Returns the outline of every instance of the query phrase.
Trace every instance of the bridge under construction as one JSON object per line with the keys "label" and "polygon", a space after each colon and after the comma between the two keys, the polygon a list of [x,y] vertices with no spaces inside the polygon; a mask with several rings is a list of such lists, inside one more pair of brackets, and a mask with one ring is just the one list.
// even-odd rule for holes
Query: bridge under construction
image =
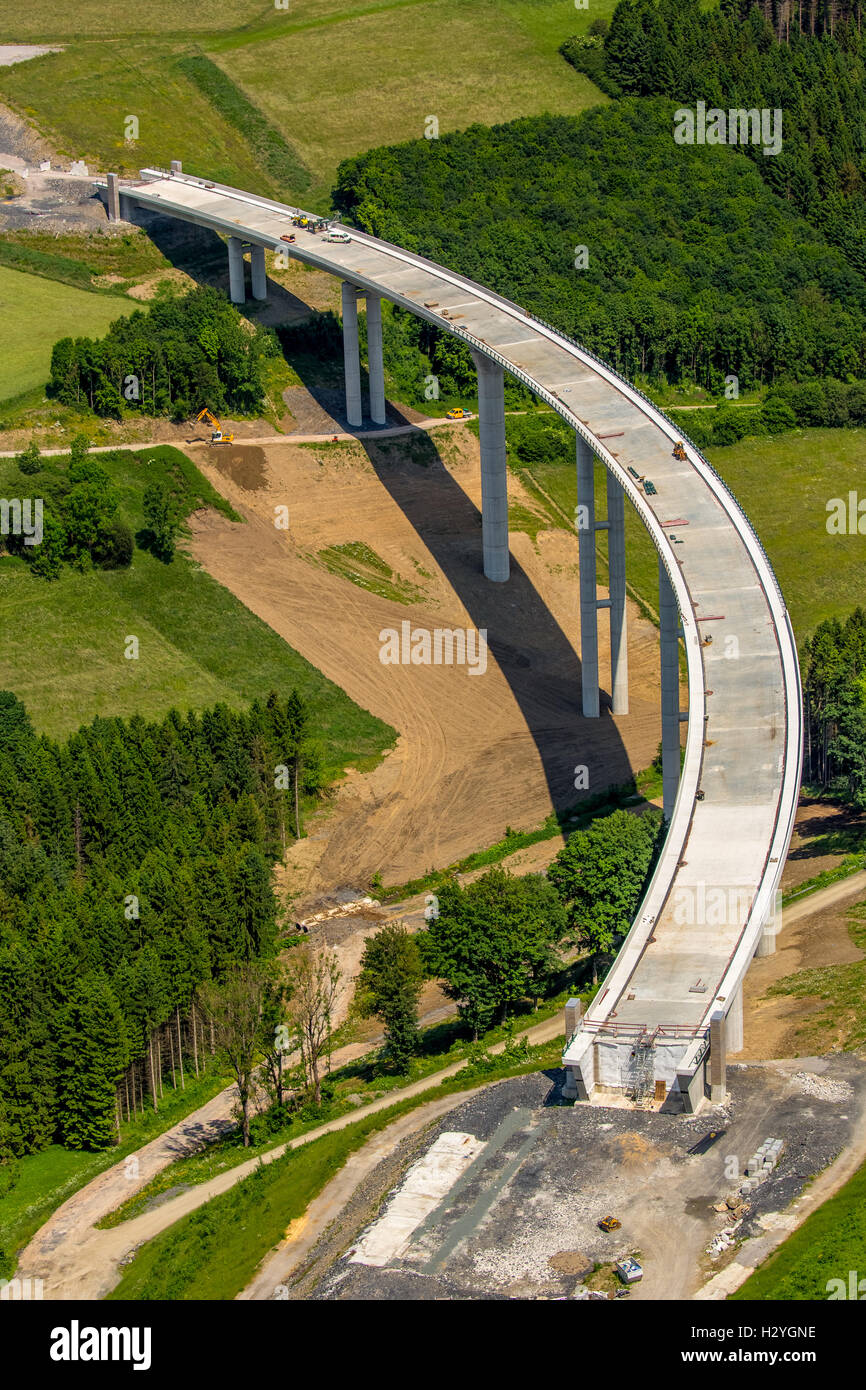
{"label": "bridge under construction", "polygon": [[[145,169],[134,182],[109,175],[104,187],[110,218],[132,219],[137,208],[188,221],[226,237],[231,299],[240,305],[246,298],[245,256],[250,251],[252,296],[267,298],[266,251],[280,252],[341,279],[346,415],[351,427],[386,423],[381,301],[386,298],[466,343],[477,368],[481,457],[483,569],[491,583],[510,577],[504,395],[505,373],[515,377],[562,417],[574,431],[578,505],[581,701],[584,716],[599,717],[599,612],[608,614],[611,655],[611,709],[617,715],[628,713],[625,500],[633,504],[658,550],[663,799],[668,835],[634,922],[586,1015],[575,1001],[568,1007],[565,1057],[570,1095],[582,1100],[620,1095],[639,1105],[675,1102],[692,1112],[704,1097],[724,1098],[726,1053],[742,1047],[742,984],[753,955],[774,950],[777,890],[793,827],[802,761],[802,706],[796,647],[788,613],[767,556],[741,507],[710,464],[649,399],[586,349],[512,302],[426,258],[353,229],[333,242],[297,223],[302,210],[185,174],[178,162],[168,171]],[[598,598],[595,540],[600,529],[608,531],[609,596]],[[358,300],[366,304],[369,401],[362,399],[358,320]],[[595,459],[606,466],[606,515],[597,516]],[[680,710],[680,641],[685,651],[689,709]]]}

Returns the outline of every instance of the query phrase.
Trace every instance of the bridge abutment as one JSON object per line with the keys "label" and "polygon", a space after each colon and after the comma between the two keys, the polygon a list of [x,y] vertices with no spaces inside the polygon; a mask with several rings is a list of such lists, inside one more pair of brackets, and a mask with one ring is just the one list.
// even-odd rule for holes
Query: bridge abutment
{"label": "bridge abutment", "polygon": [[504,394],[504,374],[503,369],[480,354],[473,353],[478,378],[479,430],[481,454],[482,526],[483,568],[486,578],[495,582],[508,581],[510,571],[509,556],[507,477]]}

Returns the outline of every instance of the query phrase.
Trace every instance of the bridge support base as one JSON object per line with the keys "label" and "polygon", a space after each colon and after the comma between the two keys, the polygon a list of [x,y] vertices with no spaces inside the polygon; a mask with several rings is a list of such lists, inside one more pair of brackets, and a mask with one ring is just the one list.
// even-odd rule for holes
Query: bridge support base
{"label": "bridge support base", "polygon": [[347,282],[342,282],[342,314],[346,405],[346,415],[349,425],[353,427],[360,427],[363,422],[363,413],[361,393],[357,298],[357,292],[355,286]]}
{"label": "bridge support base", "polygon": [[240,238],[229,236],[228,243],[229,277],[230,297],[231,302],[235,304],[244,304],[246,299],[243,244]]}
{"label": "bridge support base", "polygon": [[366,299],[367,341],[370,415],[374,424],[382,425],[386,423],[386,408],[384,378],[381,297],[377,295],[367,294]]}
{"label": "bridge support base", "polygon": [[481,454],[482,525],[483,569],[485,577],[495,582],[506,582],[509,577],[508,511],[504,397],[504,374],[502,369],[480,354],[473,354],[478,375],[479,427]]}
{"label": "bridge support base", "polygon": [[679,613],[673,589],[663,560],[659,557],[659,598],[661,689],[663,805],[665,820],[670,821],[676,799],[680,777],[679,651],[678,643]]}
{"label": "bridge support base", "polygon": [[724,1103],[727,1094],[726,1075],[726,1020],[723,1012],[717,1011],[711,1016],[710,1029],[709,1079],[710,1100],[714,1103]]}
{"label": "bridge support base", "polygon": [[628,690],[627,629],[625,563],[625,531],[624,490],[612,473],[607,473],[607,487],[610,623],[612,713],[616,715],[628,714]]}
{"label": "bridge support base", "polygon": [[579,583],[582,707],[584,717],[597,718],[599,713],[598,642],[596,537],[594,486],[594,455],[588,444],[577,434],[576,440],[577,491],[578,507],[577,518],[579,550]]}
{"label": "bridge support base", "polygon": [[252,296],[254,300],[263,301],[267,299],[267,279],[264,247],[252,244],[251,251],[251,270]]}
{"label": "bridge support base", "polygon": [[118,183],[118,175],[110,172],[107,176],[107,213],[109,222],[115,222],[120,220],[120,203]]}

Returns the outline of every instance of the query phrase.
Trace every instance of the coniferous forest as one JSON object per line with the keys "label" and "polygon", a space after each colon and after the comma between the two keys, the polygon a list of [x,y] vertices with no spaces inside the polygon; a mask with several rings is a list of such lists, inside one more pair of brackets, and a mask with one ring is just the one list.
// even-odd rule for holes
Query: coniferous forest
{"label": "coniferous forest", "polygon": [[823,621],[805,644],[803,667],[804,702],[806,721],[806,738],[803,780],[860,810],[866,808],[866,708],[864,704],[864,681],[866,677],[866,611],[858,608],[843,621],[832,619]]}
{"label": "coniferous forest", "polygon": [[[866,139],[861,114],[866,92],[866,35],[860,35],[858,8],[850,5],[768,3],[763,10],[741,0],[725,0],[720,12],[702,12],[697,0],[621,0],[606,31],[564,44],[564,54],[616,99],[576,117],[539,116],[367,152],[340,165],[335,200],[342,213],[365,229],[412,248],[486,283],[578,339],[630,378],[699,385],[720,394],[727,374],[737,375],[740,391],[817,380],[835,401],[866,377]],[[681,104],[701,100],[710,105],[785,109],[781,153],[765,157],[760,147],[677,144],[673,138],[674,112]],[[471,390],[471,359],[463,347],[446,343],[435,329],[398,313],[393,316],[390,349],[396,376],[420,348],[449,390]],[[860,391],[844,422],[861,422]]]}
{"label": "coniferous forest", "polygon": [[74,1148],[100,1149],[115,1143],[121,1121],[158,1098],[163,1073],[186,1067],[197,1072],[209,1043],[195,993],[206,980],[221,979],[234,964],[273,955],[281,913],[271,882],[271,868],[299,827],[299,800],[319,779],[314,757],[308,758],[308,712],[297,695],[271,696],[238,713],[221,704],[200,714],[171,712],[159,722],[99,718],[60,745],[34,732],[25,707],[14,695],[2,691],[0,702],[0,1157],[24,1155],[57,1141]]}

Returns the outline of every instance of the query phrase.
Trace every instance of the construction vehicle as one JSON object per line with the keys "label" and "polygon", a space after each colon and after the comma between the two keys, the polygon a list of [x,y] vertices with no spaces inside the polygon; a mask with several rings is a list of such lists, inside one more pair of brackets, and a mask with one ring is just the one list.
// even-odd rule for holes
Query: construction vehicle
{"label": "construction vehicle", "polygon": [[205,407],[200,412],[195,420],[196,424],[204,420],[212,426],[213,430],[210,442],[213,445],[221,443],[231,443],[234,437],[232,433],[223,431],[220,421],[215,416],[209,409]]}
{"label": "construction vehicle", "polygon": [[675,444],[673,450],[673,457],[681,461],[687,461],[687,457],[684,444],[680,439]]}
{"label": "construction vehicle", "polygon": [[616,1217],[609,1215],[600,1220],[597,1224],[600,1229],[605,1232],[610,1232],[621,1228],[621,1223]]}
{"label": "construction vehicle", "polygon": [[303,228],[309,228],[311,225],[311,219],[304,215],[298,215],[292,218],[292,225]]}
{"label": "construction vehicle", "polygon": [[460,406],[446,412],[446,419],[459,420],[471,418],[471,413]]}

